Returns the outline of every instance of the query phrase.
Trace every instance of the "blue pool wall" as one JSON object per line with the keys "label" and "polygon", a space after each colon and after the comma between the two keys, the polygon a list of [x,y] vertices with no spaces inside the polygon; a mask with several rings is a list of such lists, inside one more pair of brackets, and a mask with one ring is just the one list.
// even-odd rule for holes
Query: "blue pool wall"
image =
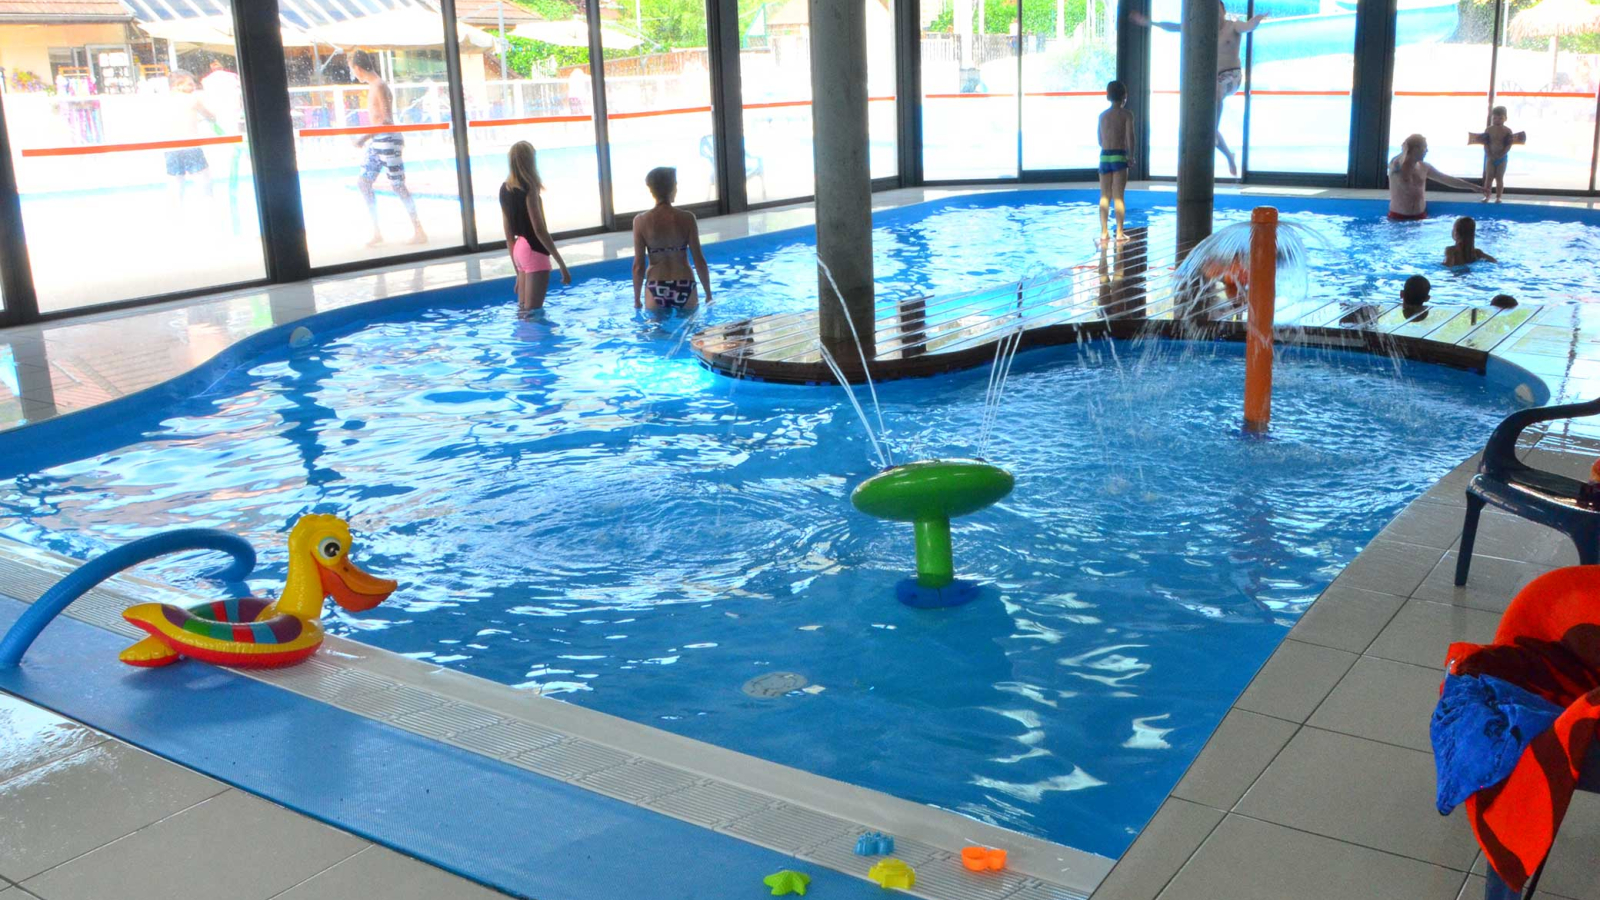
{"label": "blue pool wall", "polygon": [[[234,370],[289,356],[291,332],[303,326],[311,331],[315,341],[352,332],[381,319],[422,310],[478,308],[508,302],[509,277],[354,303],[281,324],[241,339],[197,367],[170,380],[93,407],[0,432],[0,479],[14,478],[142,441],[162,408],[175,401],[210,394]],[[1097,190],[1038,190],[984,192],[934,200],[873,213],[875,227],[919,221],[933,212],[1046,203],[1098,201]],[[1215,197],[1217,209],[1242,211],[1269,204],[1288,216],[1300,212],[1377,218],[1386,214],[1386,201],[1222,194]],[[799,242],[815,244],[815,226],[803,226],[707,244],[704,252],[711,263],[729,264]],[[1600,224],[1600,212],[1583,208],[1511,204],[1495,207],[1495,218],[1514,221],[1555,221]],[[1505,361],[1492,358],[1487,374],[1492,383],[1528,384],[1539,404],[1549,401],[1550,391],[1541,378]],[[574,280],[603,279],[631,281],[632,259],[627,257],[573,266]],[[1177,197],[1172,191],[1129,191],[1127,205],[1131,210],[1173,209]],[[1439,218],[1484,212],[1476,202],[1431,202],[1430,211]]]}

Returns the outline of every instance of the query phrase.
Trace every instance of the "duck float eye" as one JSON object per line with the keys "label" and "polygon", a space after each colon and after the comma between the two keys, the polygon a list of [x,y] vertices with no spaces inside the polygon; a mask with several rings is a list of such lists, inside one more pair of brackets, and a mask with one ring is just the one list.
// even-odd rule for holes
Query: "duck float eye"
{"label": "duck float eye", "polygon": [[318,554],[325,560],[332,561],[338,559],[342,551],[342,546],[336,539],[330,537],[321,541],[318,546]]}

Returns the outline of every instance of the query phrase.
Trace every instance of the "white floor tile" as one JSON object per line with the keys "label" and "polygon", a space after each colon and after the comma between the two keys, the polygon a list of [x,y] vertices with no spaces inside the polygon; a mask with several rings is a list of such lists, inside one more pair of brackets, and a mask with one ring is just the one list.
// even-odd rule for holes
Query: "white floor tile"
{"label": "white floor tile", "polygon": [[1463,875],[1472,863],[1478,849],[1462,810],[1442,818],[1435,809],[1435,771],[1431,754],[1308,727],[1299,731],[1235,808],[1237,812],[1277,824],[1459,870]]}
{"label": "white floor tile", "polygon": [[222,784],[125,745],[107,742],[0,783],[0,836],[0,874],[17,883],[211,797],[225,789]]}
{"label": "white floor tile", "polygon": [[343,900],[363,896],[394,900],[492,900],[504,895],[435,867],[420,862],[383,847],[373,846],[338,864],[281,895],[277,900]]}
{"label": "white floor tile", "polygon": [[1229,712],[1173,791],[1173,796],[1221,810],[1230,810],[1300,727],[1294,723],[1235,708]]}
{"label": "white floor tile", "polygon": [[1600,867],[1597,863],[1600,854],[1600,795],[1595,794],[1577,793],[1574,797],[1547,861],[1537,896],[1543,899],[1547,893],[1576,900],[1600,900]]}
{"label": "white floor tile", "polygon": [[1355,653],[1362,653],[1379,634],[1404,604],[1405,597],[1331,585],[1312,605],[1288,634],[1291,639]]}
{"label": "white floor tile", "polygon": [[51,900],[174,900],[178,898],[226,898],[230,900],[266,900],[370,846],[358,838],[234,789],[162,820],[24,882],[25,888]]}
{"label": "white floor tile", "polygon": [[1380,539],[1397,541],[1425,546],[1442,550],[1450,548],[1460,536],[1462,525],[1462,514],[1450,507],[1437,504],[1418,504],[1414,503],[1401,512],[1379,535]]}
{"label": "white floor tile", "polygon": [[1292,640],[1285,640],[1262,668],[1235,704],[1237,708],[1293,722],[1304,722],[1355,662],[1356,654]]}
{"label": "white floor tile", "polygon": [[1491,643],[1501,617],[1497,613],[1412,598],[1406,604],[1367,650],[1367,655],[1439,669],[1444,667],[1449,644],[1460,641],[1479,643]]}
{"label": "white floor tile", "polygon": [[1375,539],[1337,576],[1334,585],[1409,596],[1433,569],[1443,554],[1443,549],[1396,541]]}
{"label": "white floor tile", "polygon": [[1467,584],[1460,587],[1453,585],[1458,551],[1450,550],[1411,596],[1415,598],[1503,613],[1513,597],[1530,581],[1551,569],[1553,564],[1509,560],[1480,554],[1475,547]]}
{"label": "white floor tile", "polygon": [[1454,900],[1465,877],[1464,873],[1239,816],[1229,814],[1161,894],[1161,900]]}
{"label": "white floor tile", "polygon": [[1309,726],[1432,753],[1429,726],[1432,712],[1438,700],[1442,673],[1438,668],[1423,667],[1372,657],[1362,657],[1307,722]]}
{"label": "white floor tile", "polygon": [[6,694],[0,693],[0,783],[24,772],[96,745],[105,739],[103,735]]}
{"label": "white floor tile", "polygon": [[1201,845],[1224,816],[1221,811],[1169,797],[1093,895],[1093,900],[1153,900]]}

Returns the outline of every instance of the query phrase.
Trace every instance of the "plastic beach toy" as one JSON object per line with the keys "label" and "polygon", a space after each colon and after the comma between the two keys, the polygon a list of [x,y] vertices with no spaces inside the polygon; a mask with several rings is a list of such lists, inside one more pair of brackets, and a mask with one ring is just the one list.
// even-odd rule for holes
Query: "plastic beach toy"
{"label": "plastic beach toy", "polygon": [[[860,483],[851,495],[852,504],[860,511],[879,518],[913,523],[916,545],[917,587],[934,592],[949,587],[955,582],[950,535],[950,519],[986,508],[1010,493],[1014,485],[1013,475],[1000,468],[977,460],[928,460],[893,467]],[[938,606],[965,602],[970,596],[950,601],[915,602],[902,594],[901,599],[913,605]]]}
{"label": "plastic beach toy", "polygon": [[914,870],[902,860],[891,858],[878,862],[869,869],[868,878],[883,888],[908,890],[914,887],[916,879]]}
{"label": "plastic beach toy", "polygon": [[320,621],[325,597],[331,596],[345,609],[359,613],[378,605],[398,587],[395,581],[373,577],[350,562],[351,534],[346,522],[332,515],[314,514],[301,517],[290,533],[288,576],[284,591],[276,602],[251,597],[207,603],[185,609],[174,605],[150,603],[136,605],[125,610],[123,618],[152,635],[121,652],[119,659],[133,666],[152,667],[168,665],[184,657],[235,667],[279,667],[299,662],[314,653],[325,637]]}
{"label": "plastic beach toy", "polygon": [[961,854],[962,864],[969,870],[977,872],[990,870],[997,871],[1004,869],[1007,858],[1007,850],[976,846],[963,847]]}
{"label": "plastic beach toy", "polygon": [[777,896],[791,894],[805,895],[811,878],[804,873],[792,870],[782,870],[766,877],[762,880],[771,890],[771,895]]}
{"label": "plastic beach toy", "polygon": [[862,856],[885,855],[892,855],[895,851],[895,842],[893,837],[877,832],[868,832],[859,836],[855,846],[854,853]]}

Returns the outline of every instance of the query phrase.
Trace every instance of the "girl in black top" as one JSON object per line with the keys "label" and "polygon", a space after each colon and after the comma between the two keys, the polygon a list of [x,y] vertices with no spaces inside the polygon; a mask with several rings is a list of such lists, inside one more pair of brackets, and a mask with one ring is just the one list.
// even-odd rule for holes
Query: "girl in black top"
{"label": "girl in black top", "polygon": [[509,174],[499,193],[504,232],[515,270],[519,313],[527,313],[543,306],[549,282],[552,258],[560,270],[563,284],[571,284],[570,272],[549,234],[540,197],[542,186],[537,173],[534,147],[526,141],[518,141],[509,150]]}

